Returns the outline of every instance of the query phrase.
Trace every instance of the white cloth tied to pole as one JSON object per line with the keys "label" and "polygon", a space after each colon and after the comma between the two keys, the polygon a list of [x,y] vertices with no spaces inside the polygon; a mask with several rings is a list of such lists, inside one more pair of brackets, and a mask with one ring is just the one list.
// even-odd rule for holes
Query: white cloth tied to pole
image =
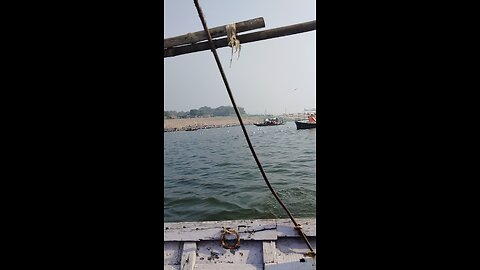
{"label": "white cloth tied to pole", "polygon": [[234,52],[234,48],[235,48],[235,52],[239,52],[238,53],[237,61],[239,57],[241,49],[240,41],[236,38],[236,27],[235,23],[231,24],[227,24],[226,26],[227,36],[229,41],[228,46],[230,46],[232,48],[232,52],[230,62],[230,68],[231,66],[232,60]]}

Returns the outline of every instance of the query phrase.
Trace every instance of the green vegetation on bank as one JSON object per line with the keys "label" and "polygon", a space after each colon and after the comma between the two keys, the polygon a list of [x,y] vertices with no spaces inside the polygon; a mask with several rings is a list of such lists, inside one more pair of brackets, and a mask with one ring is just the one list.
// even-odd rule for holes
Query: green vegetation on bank
{"label": "green vegetation on bank", "polygon": [[[207,106],[204,106],[198,109],[192,109],[187,112],[179,111],[181,112],[173,111],[164,111],[164,119],[187,118],[204,117],[227,116],[235,115],[235,112],[232,106],[221,106],[214,109]],[[243,115],[246,114],[244,108],[238,107],[239,112]]]}

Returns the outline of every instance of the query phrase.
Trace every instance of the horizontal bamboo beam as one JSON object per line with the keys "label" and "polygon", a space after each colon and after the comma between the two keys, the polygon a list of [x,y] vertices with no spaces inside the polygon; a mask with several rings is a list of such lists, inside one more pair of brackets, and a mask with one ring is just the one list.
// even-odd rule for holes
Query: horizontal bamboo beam
{"label": "horizontal bamboo beam", "polygon": [[[164,49],[171,47],[182,45],[195,43],[201,41],[208,40],[207,34],[203,30],[196,32],[187,34],[175,37],[164,39]],[[253,19],[249,20],[235,23],[236,33],[238,33],[265,27],[265,23],[263,17]],[[208,30],[213,38],[225,36],[227,35],[226,29],[226,25],[215,27]]]}
{"label": "horizontal bamboo beam", "polygon": [[[268,30],[260,31],[237,36],[237,39],[240,40],[241,44],[274,38],[306,32],[316,30],[316,20],[308,22],[282,27],[276,28]],[[211,48],[208,42],[202,42],[186,46],[169,48],[164,50],[164,58],[169,57],[201,51],[208,50]],[[213,40],[216,48],[219,48],[228,46],[228,39],[226,38],[219,39]]]}

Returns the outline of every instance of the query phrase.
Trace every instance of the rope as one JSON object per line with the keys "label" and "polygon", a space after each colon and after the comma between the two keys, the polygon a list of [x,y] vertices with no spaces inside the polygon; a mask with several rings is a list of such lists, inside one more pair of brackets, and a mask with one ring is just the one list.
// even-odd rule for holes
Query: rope
{"label": "rope", "polygon": [[225,85],[230,99],[246,139],[249,147],[253,156],[262,175],[268,187],[273,195],[282,207],[286,212],[294,224],[296,229],[304,240],[310,250],[306,255],[311,256],[315,256],[313,249],[301,227],[295,220],[290,212],[281,200],[276,192],[273,188],[268,180],[264,170],[255,152],[238,109],[237,107],[227,79],[217,53],[216,48],[213,42],[200,6],[197,0],[193,0],[205,31],[207,34],[208,39],[211,49]]}
{"label": "rope", "polygon": [[[230,228],[223,228],[221,237],[220,241],[222,246],[227,249],[234,249],[238,247],[240,247],[240,237],[239,233],[235,230]],[[234,245],[230,245],[225,242],[225,235],[227,234],[235,234],[236,236],[236,241]]]}

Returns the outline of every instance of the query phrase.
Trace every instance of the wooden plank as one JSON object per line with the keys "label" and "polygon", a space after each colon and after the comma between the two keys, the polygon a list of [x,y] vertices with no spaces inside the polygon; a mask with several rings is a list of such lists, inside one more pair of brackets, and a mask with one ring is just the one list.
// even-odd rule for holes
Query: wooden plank
{"label": "wooden plank", "polygon": [[215,228],[205,228],[197,230],[185,228],[185,229],[179,228],[181,229],[171,229],[167,231],[169,232],[164,232],[164,241],[189,241],[212,240],[219,240],[221,236],[221,231],[222,227]]}
{"label": "wooden plank", "polygon": [[[276,262],[281,263],[288,262],[299,261],[306,258],[305,254],[310,251],[304,240],[298,237],[285,237],[279,238],[276,242]],[[316,253],[316,240],[312,239],[309,239],[313,249]]]}
{"label": "wooden plank", "polygon": [[[304,255],[310,250],[293,228],[293,222],[289,219],[269,219],[267,220],[236,220],[224,221],[190,222],[164,223],[164,251],[164,269],[176,270],[183,269],[197,270],[202,269],[222,269],[229,270],[248,269],[252,270],[265,269],[272,270],[295,269],[314,269],[315,260]],[[223,248],[219,241],[223,227],[228,227],[238,231],[241,239],[240,245],[237,249],[231,250]],[[302,225],[304,231],[309,237],[310,244],[316,253],[316,218],[296,218],[297,222]],[[229,235],[228,240],[234,239],[235,235]],[[254,241],[258,238],[268,238],[261,241]],[[195,240],[181,240],[179,239],[197,239]],[[184,243],[178,241],[185,241]]]}
{"label": "wooden plank", "polygon": [[231,250],[223,248],[218,241],[199,241],[197,244],[197,252],[196,269],[199,265],[204,264],[214,265],[223,264],[227,265],[230,264],[263,264],[262,245],[262,241],[241,241],[240,247]]}
{"label": "wooden plank", "polygon": [[183,245],[182,255],[181,262],[181,269],[184,270],[193,270],[195,266],[196,260],[196,250],[197,246],[195,242],[185,242]]}
{"label": "wooden plank", "polygon": [[[241,35],[237,35],[237,39],[240,40],[241,44],[280,37],[290,35],[316,30],[316,20],[312,21],[288,26],[282,27]],[[170,57],[196,52],[207,50],[211,50],[209,42],[202,42],[180,47],[175,47],[164,49],[164,58]],[[228,47],[228,39],[226,38],[212,40],[216,48]]]}
{"label": "wooden plank", "polygon": [[[167,48],[187,44],[191,44],[208,39],[207,35],[204,30],[200,31],[175,37],[164,39],[164,48]],[[253,19],[249,20],[235,23],[236,33],[238,33],[265,27],[265,23],[263,17]],[[221,37],[227,35],[226,29],[226,25],[210,28],[209,31],[212,38]]]}
{"label": "wooden plank", "polygon": [[[223,227],[236,229],[239,234],[241,240],[275,240],[279,237],[297,237],[299,236],[290,219],[266,219],[264,220],[241,220],[219,221],[195,222],[164,223],[164,241],[190,241],[213,240],[218,240],[221,238]],[[301,218],[295,220],[302,225],[304,233],[308,236],[316,236],[316,219]]]}
{"label": "wooden plank", "polygon": [[164,242],[164,265],[177,265],[177,267],[180,263],[181,253],[181,243],[179,242]]}
{"label": "wooden plank", "polygon": [[276,226],[277,221],[274,219],[267,219],[265,220],[254,220],[246,223],[246,225],[240,225],[236,227],[238,227],[238,231],[242,240],[277,240],[277,230],[276,232],[277,224]]}
{"label": "wooden plank", "polygon": [[263,244],[263,260],[265,264],[268,263],[274,263],[276,262],[275,258],[276,256],[276,252],[275,241],[263,241],[262,246]]}
{"label": "wooden plank", "polygon": [[[298,237],[299,235],[297,231],[294,228],[293,222],[289,219],[287,220],[283,219],[281,220],[277,220],[277,229],[278,237]],[[302,227],[302,229],[306,236],[316,236],[316,219],[295,219]]]}
{"label": "wooden plank", "polygon": [[202,265],[197,265],[195,269],[196,270],[262,270],[264,269],[262,264],[207,264],[209,265],[206,264]]}
{"label": "wooden plank", "polygon": [[241,240],[275,240],[277,237],[276,225],[277,221],[274,219],[266,219],[264,220],[243,220],[221,221],[197,222],[164,223],[164,241],[190,241],[213,240],[220,240],[222,233],[224,227],[235,229],[239,234]]}
{"label": "wooden plank", "polygon": [[234,228],[237,223],[245,223],[248,221],[208,221],[204,222],[188,222],[168,223],[164,223],[164,241],[189,241],[212,240],[219,240],[221,236],[222,228],[225,227],[230,227]]}
{"label": "wooden plank", "polygon": [[298,261],[281,263],[265,264],[264,270],[289,270],[293,269],[298,270],[311,270],[316,269],[316,260],[311,258],[303,258],[303,261]]}

